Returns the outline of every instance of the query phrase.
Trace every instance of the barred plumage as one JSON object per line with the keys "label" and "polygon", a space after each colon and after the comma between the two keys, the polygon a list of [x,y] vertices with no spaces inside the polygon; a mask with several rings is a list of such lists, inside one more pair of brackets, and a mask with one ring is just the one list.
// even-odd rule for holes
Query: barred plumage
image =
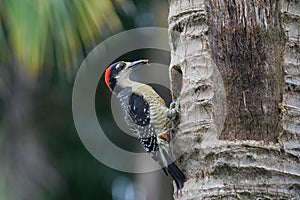
{"label": "barred plumage", "polygon": [[130,63],[122,61],[111,65],[106,71],[105,76],[105,81],[110,90],[115,93],[120,101],[121,107],[124,113],[125,120],[136,136],[143,147],[151,156],[155,160],[161,165],[166,173],[169,172],[176,183],[177,191],[183,188],[186,179],[184,175],[174,162],[170,150],[169,140],[170,136],[171,122],[170,118],[168,118],[169,110],[166,105],[164,100],[155,92],[153,88],[147,85],[132,81],[128,78],[132,68],[149,62],[146,60],[141,60]]}

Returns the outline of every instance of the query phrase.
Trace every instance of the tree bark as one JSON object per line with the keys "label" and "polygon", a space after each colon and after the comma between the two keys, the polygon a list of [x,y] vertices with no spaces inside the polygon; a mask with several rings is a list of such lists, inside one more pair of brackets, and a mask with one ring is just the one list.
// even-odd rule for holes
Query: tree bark
{"label": "tree bark", "polygon": [[170,66],[171,86],[173,98],[180,100],[181,112],[175,140],[175,154],[180,156],[180,165],[189,179],[177,199],[300,199],[300,146],[299,142],[300,128],[300,50],[299,46],[300,36],[300,1],[222,0],[170,0],[169,21],[169,34],[171,46],[171,62]]}

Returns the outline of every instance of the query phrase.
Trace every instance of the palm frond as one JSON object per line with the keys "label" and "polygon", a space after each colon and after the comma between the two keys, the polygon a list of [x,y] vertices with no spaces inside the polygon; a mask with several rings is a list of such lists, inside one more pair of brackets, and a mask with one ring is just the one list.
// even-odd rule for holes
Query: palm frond
{"label": "palm frond", "polygon": [[3,63],[14,60],[14,66],[23,68],[30,74],[35,77],[47,63],[52,63],[57,66],[63,72],[73,68],[76,64],[76,54],[86,45],[93,44],[95,39],[99,37],[103,28],[114,30],[122,27],[121,23],[116,13],[112,4],[109,0],[88,0],[54,0],[50,1],[40,0],[3,0],[0,3],[0,42],[1,48],[0,52],[1,58],[8,58],[0,61]]}

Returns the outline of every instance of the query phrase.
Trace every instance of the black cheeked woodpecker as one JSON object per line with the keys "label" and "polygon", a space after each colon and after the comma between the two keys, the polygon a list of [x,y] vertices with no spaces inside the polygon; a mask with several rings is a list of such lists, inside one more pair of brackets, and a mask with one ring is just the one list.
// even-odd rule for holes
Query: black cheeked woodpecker
{"label": "black cheeked woodpecker", "polygon": [[145,151],[149,153],[153,159],[161,165],[166,174],[170,174],[174,180],[177,188],[177,191],[182,189],[186,180],[185,176],[175,163],[170,152],[170,131],[172,122],[171,121],[173,117],[174,111],[167,107],[164,100],[157,94],[151,86],[130,80],[129,77],[133,68],[142,65],[147,64],[149,60],[139,60],[132,62],[126,62],[122,61],[112,64],[106,69],[105,76],[105,80],[106,84],[110,90],[112,92],[117,96],[120,101],[121,107],[124,113],[125,120],[138,139]]}

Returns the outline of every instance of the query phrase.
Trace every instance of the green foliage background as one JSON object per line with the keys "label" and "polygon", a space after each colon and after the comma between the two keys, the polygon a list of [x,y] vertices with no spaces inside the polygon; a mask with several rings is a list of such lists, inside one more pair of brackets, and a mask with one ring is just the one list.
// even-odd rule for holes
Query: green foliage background
{"label": "green foliage background", "polygon": [[[124,30],[145,26],[153,26],[166,27],[168,9],[166,1],[157,0],[153,1],[141,0],[0,0],[0,110],[1,114],[0,123],[0,200],[13,199],[45,199],[50,200],[65,199],[120,199],[112,196],[112,184],[117,177],[125,177],[125,180],[130,180],[133,175],[120,172],[103,165],[88,153],[78,137],[72,118],[71,101],[73,81],[80,64],[92,48],[110,36]],[[121,132],[111,121],[111,114],[107,105],[110,105],[110,94],[101,82],[99,84],[99,91],[96,96],[101,97],[101,103],[97,103],[97,108],[104,117],[103,126],[109,127],[112,134]],[[140,57],[138,52],[129,59]]]}

